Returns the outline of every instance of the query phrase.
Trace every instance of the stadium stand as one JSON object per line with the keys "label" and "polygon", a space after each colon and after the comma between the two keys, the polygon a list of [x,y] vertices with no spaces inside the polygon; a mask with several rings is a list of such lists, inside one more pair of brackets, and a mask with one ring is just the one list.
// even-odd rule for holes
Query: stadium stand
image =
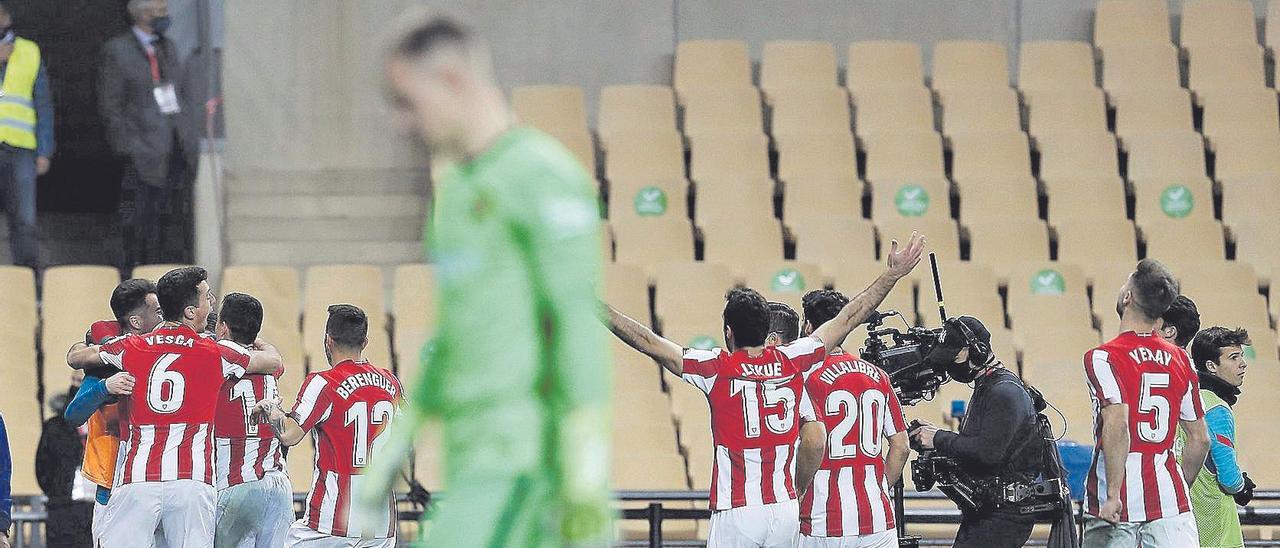
{"label": "stadium stand", "polygon": [[786,223],[795,240],[795,260],[816,264],[828,271],[835,268],[844,261],[851,258],[857,260],[875,259],[876,255],[876,242],[874,226],[867,220],[859,218],[833,218],[822,216],[800,218]]}
{"label": "stadium stand", "polygon": [[325,324],[328,316],[327,306],[337,303],[348,303],[359,307],[367,313],[369,343],[363,354],[369,362],[386,368],[392,363],[390,342],[388,338],[386,304],[382,268],[368,265],[326,265],[307,268],[304,276],[303,315],[304,350],[310,363],[323,367],[325,358],[323,346]]}
{"label": "stadium stand", "polygon": [[777,219],[758,217],[752,218],[742,217],[731,222],[706,225],[700,225],[704,242],[704,260],[730,265],[734,265],[783,260],[784,250],[781,227]]}
{"label": "stadium stand", "polygon": [[1124,136],[1122,142],[1128,153],[1127,173],[1130,180],[1149,179],[1200,177],[1207,175],[1203,137],[1191,130],[1156,133],[1147,133]]}
{"label": "stadium stand", "polygon": [[805,292],[815,289],[822,289],[825,285],[822,268],[816,264],[796,261],[740,263],[736,270],[744,286],[756,289],[768,300],[782,302],[790,306],[798,312],[802,309],[802,298]]}
{"label": "stadium stand", "polygon": [[1038,137],[1048,134],[1064,132],[1089,132],[1102,133],[1107,131],[1107,108],[1104,93],[1096,87],[1064,87],[1032,90],[1023,89],[1023,99],[1028,110],[1028,121],[1029,133]]}
{"label": "stadium stand", "polygon": [[691,223],[686,219],[672,217],[654,218],[628,218],[624,217],[611,221],[612,234],[615,242],[615,260],[620,263],[639,265],[657,265],[668,262],[689,261],[694,260],[695,254],[694,240]]}
{"label": "stadium stand", "polygon": [[391,309],[393,317],[393,351],[398,365],[396,374],[407,383],[418,376],[421,363],[420,353],[435,326],[436,309],[434,300],[436,293],[434,268],[430,265],[420,264],[398,265],[394,270],[392,284]]}
{"label": "stadium stand", "polygon": [[1019,100],[1016,92],[1010,88],[961,88],[950,90],[938,97],[943,111],[942,123],[944,132],[947,136],[975,132],[992,132],[1021,129]]}
{"label": "stadium stand", "polygon": [[[7,396],[4,408],[5,424],[8,432],[11,457],[16,464],[33,462],[40,432],[42,409],[38,396],[40,375],[37,368],[36,335],[39,319],[37,308],[35,275],[30,268],[15,266],[0,266],[0,287],[5,287],[5,298],[0,301],[0,342],[6,350],[5,366],[0,369],[0,384],[6,387]],[[33,466],[13,465],[12,493],[39,493]],[[56,369],[58,375],[45,375],[57,382],[45,386],[49,392],[64,390],[70,383],[71,372],[63,362],[59,368],[56,357],[65,348],[59,347],[48,365]],[[69,347],[74,340],[64,344]]]}
{"label": "stadium stand", "polygon": [[683,179],[686,175],[684,156],[684,143],[681,134],[674,129],[649,132],[631,132],[616,134],[610,138],[605,160],[605,171],[607,179],[611,181],[623,179],[638,180],[666,180]]}
{"label": "stadium stand", "polygon": [[[665,264],[660,266],[655,277],[654,315],[661,332],[668,332],[667,325],[700,326],[710,328],[720,325],[720,317],[724,303],[725,292],[736,284],[733,271],[725,266],[713,263],[685,261]],[[689,340],[678,340],[685,345]],[[718,338],[723,335],[712,334]]]}
{"label": "stadium stand", "polygon": [[1238,133],[1218,136],[1214,143],[1216,161],[1215,166],[1215,176],[1221,179],[1228,179],[1265,174],[1280,174],[1280,129],[1273,128],[1259,133]]}
{"label": "stadium stand", "polygon": [[894,239],[903,242],[907,241],[912,231],[917,231],[922,234],[926,234],[930,243],[930,248],[940,259],[953,260],[960,260],[961,255],[959,230],[956,223],[948,218],[937,218],[933,219],[908,217],[881,219],[876,222],[878,235],[882,250],[890,249],[886,246]]}
{"label": "stadium stand", "polygon": [[[1006,279],[1011,264],[1026,260],[1049,260],[1050,248],[1047,228],[1042,220],[1034,219],[1008,219],[996,217],[970,220],[963,223],[969,234],[971,260],[985,263],[993,267],[998,277],[1002,280]],[[1009,234],[1017,234],[1018,238],[1009,238]]]}
{"label": "stadium stand", "polygon": [[1237,134],[1253,135],[1280,132],[1277,124],[1280,119],[1280,110],[1277,105],[1277,95],[1273,88],[1254,88],[1216,90],[1199,95],[1203,106],[1203,133],[1211,143],[1216,143],[1216,137]]}
{"label": "stadium stand", "polygon": [[960,189],[959,217],[962,223],[974,220],[997,218],[1016,220],[1039,220],[1037,189],[1034,180],[1028,178],[1005,181],[988,180],[983,182],[983,186],[973,185]]}
{"label": "stadium stand", "polygon": [[738,134],[757,135],[763,133],[763,118],[760,94],[756,88],[749,86],[737,86],[731,87],[724,85],[713,88],[694,88],[681,91],[681,96],[684,106],[683,131],[692,140],[703,134]]}
{"label": "stadium stand", "polygon": [[1115,123],[1116,134],[1123,139],[1130,135],[1139,135],[1144,133],[1189,131],[1193,130],[1191,97],[1188,90],[1173,86],[1148,89],[1128,89],[1108,91],[1116,112]]}
{"label": "stadium stand", "polygon": [[1266,86],[1262,48],[1256,44],[1245,44],[1235,45],[1213,44],[1188,49],[1189,66],[1188,71],[1189,88],[1198,95],[1225,88],[1256,88]]}
{"label": "stadium stand", "polygon": [[952,178],[959,187],[964,188],[969,185],[991,188],[983,183],[989,180],[1005,181],[1030,179],[1032,174],[1028,139],[1026,134],[1016,129],[995,132],[969,133],[949,136],[949,140],[953,153]]}
{"label": "stadium stand", "polygon": [[285,363],[285,372],[280,381],[280,392],[287,397],[294,397],[300,388],[307,369],[300,326],[302,303],[302,286],[299,272],[296,268],[283,266],[258,266],[241,265],[225,267],[217,293],[224,295],[234,292],[246,293],[255,296],[263,303],[264,315],[260,336],[277,347]]}
{"label": "stadium stand", "polygon": [[[1089,220],[1114,221],[1124,220],[1125,224],[1132,226],[1127,220],[1125,188],[1124,182],[1116,175],[1074,178],[1068,175],[1051,177],[1043,175],[1042,170],[1043,183],[1048,199],[1048,221],[1056,228],[1061,222],[1077,218]],[[1133,247],[1134,239],[1127,242]]]}
{"label": "stadium stand", "polygon": [[1147,247],[1146,256],[1168,262],[1185,264],[1197,260],[1214,260],[1225,259],[1225,241],[1222,228],[1218,221],[1211,219],[1171,219],[1167,217],[1156,217],[1140,224]]}
{"label": "stadium stand", "polygon": [[554,135],[587,129],[587,120],[583,88],[576,86],[560,86],[539,85],[515,87],[512,92],[512,107],[516,115],[524,122]]}
{"label": "stadium stand", "polygon": [[1134,44],[1144,44],[1167,45],[1171,44],[1168,5],[1162,0],[1100,0],[1096,3],[1093,43],[1106,54],[1115,46],[1128,47]]}
{"label": "stadium stand", "polygon": [[910,178],[941,179],[945,177],[945,172],[941,137],[933,131],[924,132],[878,133],[861,137],[866,154],[865,178],[873,183],[877,181]]}
{"label": "stadium stand", "polygon": [[1204,177],[1134,181],[1135,213],[1135,221],[1140,225],[1149,220],[1170,219],[1181,219],[1207,221],[1213,221],[1214,213],[1211,181]]}
{"label": "stadium stand", "polygon": [[1171,89],[1181,87],[1178,53],[1171,44],[1165,43],[1138,43],[1118,45],[1111,47],[1098,46],[1102,49],[1103,75],[1103,86],[1110,94],[1122,91]]}
{"label": "stadium stand", "polygon": [[768,139],[763,133],[711,133],[690,137],[690,177],[695,183],[705,181],[729,181],[741,179],[764,179],[770,176],[769,166]]}
{"label": "stadium stand", "polygon": [[1069,180],[1117,178],[1119,173],[1119,160],[1115,135],[1102,130],[1069,130],[1065,131],[1043,132],[1035,135],[1034,146],[1040,155],[1039,176],[1047,183],[1052,180]]}
{"label": "stadium stand", "polygon": [[775,190],[775,183],[766,176],[746,177],[721,176],[707,178],[695,184],[697,199],[694,219],[698,226],[705,228],[709,226],[733,226],[742,217],[770,219],[774,217],[773,197]]}
{"label": "stadium stand", "polygon": [[672,218],[685,219],[689,218],[689,182],[681,177],[672,179],[644,178],[623,178],[611,180],[609,186],[608,216],[612,221],[627,217],[648,218]]}
{"label": "stadium stand", "polygon": [[1185,0],[1182,7],[1179,43],[1184,48],[1191,49],[1224,45],[1251,45],[1257,47],[1256,30],[1253,5],[1246,0]]}
{"label": "stadium stand", "polygon": [[871,218],[878,223],[892,219],[951,219],[949,182],[941,178],[904,179],[898,180],[886,180],[871,184]]}
{"label": "stadium stand", "polygon": [[799,178],[814,177],[855,177],[857,173],[857,166],[854,140],[852,134],[846,128],[840,132],[828,133],[817,132],[802,134],[774,135],[778,154],[778,176],[780,180],[787,181]]}
{"label": "stadium stand", "polygon": [[795,177],[785,181],[782,209],[784,223],[793,230],[799,225],[813,225],[812,221],[823,222],[830,220],[837,222],[862,218],[862,197],[866,191],[864,183],[853,175],[828,177]]}

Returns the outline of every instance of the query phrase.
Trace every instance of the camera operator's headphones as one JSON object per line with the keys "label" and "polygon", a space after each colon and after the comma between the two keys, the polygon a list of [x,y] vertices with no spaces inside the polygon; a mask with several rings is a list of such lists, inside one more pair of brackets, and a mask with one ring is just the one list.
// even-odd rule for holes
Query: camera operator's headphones
{"label": "camera operator's headphones", "polygon": [[981,365],[985,363],[990,356],[991,350],[989,344],[979,339],[965,323],[960,318],[968,317],[972,318],[972,316],[959,316],[959,317],[948,319],[947,323],[954,326],[961,334],[964,338],[965,347],[969,349],[969,363]]}

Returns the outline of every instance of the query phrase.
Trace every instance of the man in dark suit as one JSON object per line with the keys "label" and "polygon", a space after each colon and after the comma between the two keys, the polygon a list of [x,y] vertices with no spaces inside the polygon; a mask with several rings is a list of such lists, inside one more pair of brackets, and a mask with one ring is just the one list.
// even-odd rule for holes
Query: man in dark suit
{"label": "man in dark suit", "polygon": [[191,262],[191,186],[196,174],[199,146],[199,128],[190,123],[193,105],[189,103],[187,92],[180,84],[183,80],[179,56],[172,41],[163,36],[170,23],[166,0],[129,0],[128,10],[134,24],[129,31],[108,41],[104,46],[99,86],[100,109],[104,118],[108,140],[116,154],[126,159],[119,212],[125,250],[124,265]]}

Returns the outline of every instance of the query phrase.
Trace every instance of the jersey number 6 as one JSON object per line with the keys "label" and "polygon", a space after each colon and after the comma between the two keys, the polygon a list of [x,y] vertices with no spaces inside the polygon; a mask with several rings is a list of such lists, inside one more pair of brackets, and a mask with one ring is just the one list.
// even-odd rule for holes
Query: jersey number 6
{"label": "jersey number 6", "polygon": [[[179,354],[170,353],[162,355],[156,362],[151,370],[147,384],[147,403],[151,410],[159,414],[168,414],[175,413],[181,408],[185,394],[185,380],[182,373],[168,369],[180,358]],[[166,398],[164,387],[168,384],[168,394]]]}

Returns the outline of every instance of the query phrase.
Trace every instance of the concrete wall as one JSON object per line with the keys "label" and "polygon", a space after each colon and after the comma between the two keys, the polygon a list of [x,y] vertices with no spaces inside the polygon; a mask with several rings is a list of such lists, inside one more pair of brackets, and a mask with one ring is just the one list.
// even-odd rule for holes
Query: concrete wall
{"label": "concrete wall", "polygon": [[[377,53],[377,38],[401,10],[420,3],[467,18],[488,37],[500,78],[506,87],[531,84],[570,84],[584,86],[592,113],[599,88],[610,84],[670,82],[672,51],[679,40],[703,38],[746,38],[757,58],[764,42],[776,39],[814,39],[834,42],[842,65],[849,41],[887,38],[917,40],[923,44],[928,69],[933,42],[951,39],[994,39],[1010,44],[1011,68],[1015,66],[1019,41],[1053,39],[1090,40],[1095,0],[627,0],[344,0],[340,2],[305,0],[226,0],[224,17],[215,17],[215,39],[226,43],[224,81],[230,169],[366,168],[416,165],[419,157],[387,128]],[[1175,38],[1181,0],[1169,0]],[[1252,0],[1260,18],[1265,12],[1266,0]],[[175,7],[195,0],[173,0]],[[225,21],[225,38],[217,30]]]}

